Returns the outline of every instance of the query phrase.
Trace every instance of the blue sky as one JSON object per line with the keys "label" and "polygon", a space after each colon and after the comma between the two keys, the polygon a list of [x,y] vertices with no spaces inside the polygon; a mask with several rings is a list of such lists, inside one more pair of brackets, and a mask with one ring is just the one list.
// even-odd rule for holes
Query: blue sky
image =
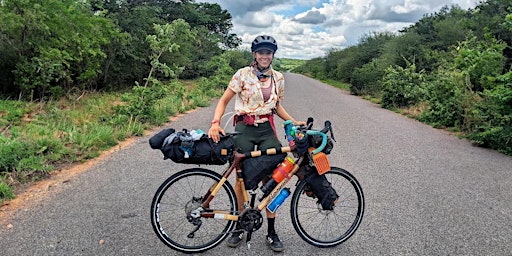
{"label": "blue sky", "polygon": [[234,27],[232,31],[242,38],[244,48],[249,49],[251,41],[258,35],[265,34],[274,36],[278,42],[279,48],[276,57],[307,59],[322,57],[331,49],[341,49],[357,43],[361,37],[373,32],[396,32],[401,29],[415,23],[425,15],[437,12],[444,6],[457,5],[464,9],[474,8],[480,0],[258,0],[254,1],[234,0],[211,0],[202,2],[217,3],[224,9],[231,13]]}

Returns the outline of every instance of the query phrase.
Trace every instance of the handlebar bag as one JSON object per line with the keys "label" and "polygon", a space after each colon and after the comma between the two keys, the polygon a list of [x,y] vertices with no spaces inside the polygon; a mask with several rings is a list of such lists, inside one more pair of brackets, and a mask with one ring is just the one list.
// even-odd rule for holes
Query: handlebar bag
{"label": "handlebar bag", "polygon": [[[310,135],[308,136],[309,142],[309,146],[316,148],[317,148],[321,145],[322,141],[322,136],[320,135]],[[332,139],[328,136],[327,137],[327,143],[325,147],[322,151],[324,153],[328,155],[332,151],[333,147],[333,143]]]}
{"label": "handlebar bag", "polygon": [[188,141],[182,141],[183,136],[176,136],[172,143],[165,144],[161,149],[165,159],[170,159],[177,163],[191,164],[220,165],[224,165],[232,158],[234,150],[234,142],[232,136],[228,136],[222,137],[218,143],[213,142],[213,140],[205,135],[198,140]]}

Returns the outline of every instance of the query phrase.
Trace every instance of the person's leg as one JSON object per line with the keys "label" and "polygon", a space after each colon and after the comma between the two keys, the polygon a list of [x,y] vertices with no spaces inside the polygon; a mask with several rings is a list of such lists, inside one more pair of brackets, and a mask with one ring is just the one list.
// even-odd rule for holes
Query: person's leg
{"label": "person's leg", "polygon": [[[249,137],[250,133],[247,126],[242,123],[238,123],[235,128],[235,132],[240,132],[241,134],[234,137],[234,141],[235,149],[240,150],[243,152],[252,151],[254,147],[254,144]],[[243,237],[244,232],[238,224],[237,224],[236,228],[238,231],[233,232],[231,236],[227,241],[227,245],[230,247],[236,247],[241,244]],[[237,205],[239,213],[240,213],[244,210],[243,206],[244,202],[244,198],[241,181],[240,182],[237,177],[234,187],[235,195],[237,199],[238,205]]]}
{"label": "person's leg", "polygon": [[[267,208],[266,212],[267,220],[267,235],[266,237],[271,249],[276,252],[280,252],[284,250],[284,247],[277,234],[275,227],[276,218],[276,214],[271,212]],[[282,145],[275,135],[273,130],[269,123],[265,123],[260,131],[259,137],[261,141],[259,141],[259,150],[265,150],[271,148],[278,148],[282,146]]]}
{"label": "person's leg", "polygon": [[[227,245],[230,247],[236,247],[240,245],[243,239],[243,236],[244,232],[241,228],[239,224],[237,222],[236,229],[238,231],[234,231],[227,241]],[[236,197],[238,202],[238,211],[240,214],[243,210],[243,198],[244,198],[242,189],[241,188],[240,181],[236,180],[234,188]]]}

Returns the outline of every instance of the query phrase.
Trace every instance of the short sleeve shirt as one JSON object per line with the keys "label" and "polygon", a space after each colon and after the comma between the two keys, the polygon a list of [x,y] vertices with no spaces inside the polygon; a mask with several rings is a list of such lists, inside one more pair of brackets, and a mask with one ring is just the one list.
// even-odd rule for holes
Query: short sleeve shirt
{"label": "short sleeve shirt", "polygon": [[284,88],[285,82],[283,74],[272,69],[272,74],[271,81],[273,88],[271,92],[270,97],[266,102],[264,101],[260,83],[258,80],[256,70],[252,67],[244,67],[246,68],[239,69],[232,78],[228,86],[232,91],[236,93],[235,108],[236,115],[250,114],[248,115],[264,115],[272,113],[272,111],[276,106],[278,102],[284,99]]}

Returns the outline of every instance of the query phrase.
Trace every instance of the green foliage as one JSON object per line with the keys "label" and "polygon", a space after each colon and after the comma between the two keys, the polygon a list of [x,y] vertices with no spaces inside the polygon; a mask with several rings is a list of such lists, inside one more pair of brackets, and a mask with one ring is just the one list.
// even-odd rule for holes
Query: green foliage
{"label": "green foliage", "polygon": [[29,99],[42,99],[48,96],[59,97],[74,84],[83,87],[96,78],[100,72],[99,68],[106,56],[102,49],[114,38],[119,36],[110,20],[92,13],[84,3],[70,0],[59,1],[55,0],[43,1],[25,0],[17,1],[5,0],[0,7],[0,11],[2,18],[0,22],[1,31],[0,36],[1,40],[7,42],[0,51],[5,52],[13,51],[16,55],[13,60],[15,64],[8,69],[14,76],[14,81],[10,81],[20,92],[21,97]]}
{"label": "green foliage", "polygon": [[381,90],[381,82],[388,66],[384,59],[380,58],[376,58],[369,63],[363,65],[362,67],[354,69],[350,82],[352,86],[350,89],[351,93],[358,95],[380,96]]}
{"label": "green foliage", "polygon": [[423,72],[416,72],[416,67],[413,63],[406,68],[404,68],[397,66],[388,68],[382,82],[383,86],[382,100],[381,105],[385,108],[390,108],[388,109],[408,107],[419,104],[425,94],[425,90],[423,88],[423,83],[426,81]]}
{"label": "green foliage", "polygon": [[483,146],[493,148],[507,154],[512,155],[512,71],[498,78],[497,85],[490,89],[486,89],[482,94],[483,100],[477,102],[472,110],[471,115],[473,122],[470,128],[470,133],[467,137]]}
{"label": "green foliage", "polygon": [[[228,32],[232,28],[231,15],[217,4],[199,3],[192,1],[109,1],[101,0],[95,1],[51,0],[47,1],[25,0],[4,0],[0,6],[0,66],[0,98],[12,98],[46,100],[57,99],[75,89],[86,90],[123,90],[130,87],[134,82],[143,83],[151,69],[160,69],[172,78],[172,70],[182,78],[197,78],[207,74],[201,67],[210,59],[221,54],[223,50],[238,47],[241,42],[237,36]],[[146,38],[153,33],[154,24],[161,26],[179,21],[183,21],[191,25],[175,27],[174,43],[180,46],[179,50],[165,51],[159,57],[159,64],[149,59],[152,49]],[[155,78],[161,79],[164,73],[159,73]],[[165,41],[165,37],[160,37],[160,41]],[[185,35],[194,35],[192,39]]]}
{"label": "green foliage", "polygon": [[351,87],[351,85],[350,84],[341,82],[337,80],[329,79],[325,79],[327,80],[322,80],[322,82],[330,85],[341,89],[347,91],[349,91]]}
{"label": "green foliage", "polygon": [[283,72],[287,72],[289,71],[293,72],[295,68],[299,67],[305,63],[305,60],[296,59],[282,58],[276,58],[278,59],[274,60],[274,63],[279,63],[279,69],[275,68],[278,70]]}
{"label": "green foliage", "polygon": [[512,155],[510,148],[511,135],[510,130],[510,69],[512,65],[512,16],[510,12],[511,0],[490,0],[481,2],[472,10],[464,10],[457,6],[443,7],[437,13],[425,15],[421,20],[395,34],[386,33],[380,34],[376,33],[364,36],[358,44],[340,50],[334,49],[328,52],[325,57],[307,61],[294,71],[311,76],[323,81],[330,79],[342,82],[350,82],[351,93],[380,101],[383,107],[408,111],[414,111],[414,116],[434,126],[462,132],[470,139],[481,145],[493,148]]}
{"label": "green foliage", "polygon": [[138,86],[134,86],[131,92],[125,93],[121,96],[121,100],[126,103],[116,107],[116,114],[125,116],[129,117],[130,121],[134,119],[137,121],[151,123],[157,123],[160,121],[156,118],[158,114],[155,110],[154,104],[166,95],[169,88],[158,83],[150,87]]}
{"label": "green foliage", "polygon": [[151,49],[150,59],[151,67],[148,77],[146,79],[145,87],[150,83],[155,83],[157,80],[153,77],[157,71],[163,74],[164,77],[176,78],[183,70],[184,68],[178,66],[176,62],[171,62],[172,68],[166,63],[162,63],[160,60],[163,54],[173,54],[179,50],[181,46],[179,43],[195,40],[195,35],[191,30],[190,25],[182,19],[178,19],[169,24],[162,25],[154,24],[155,35],[149,35],[146,37]]}
{"label": "green foliage", "polygon": [[159,72],[165,77],[175,78],[184,69],[174,64],[171,68],[165,63],[160,62],[160,59],[165,52],[171,54],[180,50],[180,46],[177,42],[183,42],[195,39],[195,34],[191,32],[189,24],[182,19],[178,19],[169,24],[162,25],[154,24],[155,35],[147,35],[147,40],[151,49],[150,59],[151,63],[151,68],[147,77],[144,86],[137,85],[132,88],[132,92],[123,94],[121,98],[126,104],[117,107],[115,112],[119,115],[129,117],[128,120],[138,122],[154,124],[158,124],[162,122],[163,116],[157,110],[156,103],[167,95],[169,90],[173,91],[175,97],[182,98],[184,94],[184,88],[182,84],[177,82],[172,82],[165,86],[159,79],[155,77]]}
{"label": "green foliage", "polygon": [[[237,54],[235,53],[237,52],[228,51],[219,56],[216,56],[210,59],[205,65],[205,69],[209,75],[209,77],[217,76],[222,77],[229,79],[234,74],[235,70],[230,64],[231,55]],[[236,67],[237,70],[240,67]],[[247,61],[246,64],[244,65],[247,65]]]}
{"label": "green foliage", "polygon": [[[211,98],[220,96],[225,88],[220,89],[221,85],[227,82],[219,76],[215,76],[208,79],[204,78],[201,82],[193,81],[186,84],[175,80],[164,83],[157,83],[149,87],[135,86],[132,91],[123,94],[111,93],[92,93],[73,98],[37,104],[18,101],[10,101],[0,100],[0,122],[5,125],[0,126],[0,180],[0,186],[6,186],[3,198],[13,189],[5,184],[4,180],[14,180],[13,184],[38,179],[53,170],[54,166],[82,161],[98,156],[101,151],[109,148],[128,137],[143,135],[144,131],[153,125],[160,125],[169,121],[169,117],[198,106],[206,106],[210,104]],[[215,87],[219,89],[207,90]]]}
{"label": "green foliage", "polygon": [[45,145],[45,141],[40,140],[36,140],[34,144],[30,144],[22,139],[17,137],[8,138],[0,134],[0,143],[3,147],[0,147],[0,172],[5,173],[13,172],[24,173],[24,176],[28,176],[35,172],[45,172],[52,168],[44,162],[44,155],[49,153],[49,145]]}
{"label": "green foliage", "polygon": [[505,58],[502,53],[506,46],[506,44],[498,42],[495,38],[488,38],[485,40],[477,41],[476,37],[472,37],[472,38],[461,43],[457,48],[458,51],[455,60],[455,67],[463,71],[468,74],[471,83],[474,87],[473,89],[477,91],[482,91],[483,89],[487,89],[492,86],[492,82],[488,86],[488,82],[501,74],[505,63]]}
{"label": "green foliage", "polygon": [[0,101],[0,131],[7,128],[12,125],[16,125],[20,123],[22,118],[27,113],[31,110],[24,104],[22,102],[9,100]]}
{"label": "green foliage", "polygon": [[439,71],[439,72],[431,76],[425,84],[425,91],[427,92],[425,97],[429,107],[420,116],[420,120],[431,124],[435,127],[461,127],[464,123],[464,107],[466,82],[465,76],[461,73],[446,71]]}
{"label": "green foliage", "polygon": [[10,186],[2,179],[0,179],[0,204],[2,203],[4,199],[11,199],[15,198],[14,189]]}
{"label": "green foliage", "polygon": [[327,78],[326,70],[325,65],[325,60],[322,58],[313,58],[315,59],[308,60],[303,66],[299,67],[296,68],[295,71],[309,76],[314,77],[321,80]]}

